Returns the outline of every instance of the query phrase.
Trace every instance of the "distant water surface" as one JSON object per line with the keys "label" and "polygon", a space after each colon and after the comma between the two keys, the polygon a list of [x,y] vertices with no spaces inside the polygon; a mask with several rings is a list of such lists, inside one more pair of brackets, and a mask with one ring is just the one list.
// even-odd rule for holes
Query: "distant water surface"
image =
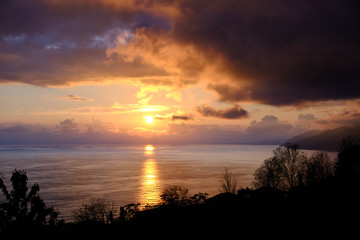
{"label": "distant water surface", "polygon": [[14,168],[27,171],[30,184],[39,183],[40,187],[40,195],[48,206],[53,206],[61,212],[60,217],[68,221],[72,221],[71,212],[91,199],[101,198],[114,201],[116,208],[134,202],[148,203],[152,204],[158,202],[162,189],[168,185],[181,185],[187,187],[191,194],[205,192],[212,196],[218,193],[221,178],[226,167],[237,179],[239,187],[251,186],[255,169],[259,167],[264,160],[272,155],[272,151],[278,146],[270,145],[201,145],[167,146],[145,145],[147,146],[52,146],[41,147],[17,146],[0,146],[0,171],[10,189],[9,179]]}

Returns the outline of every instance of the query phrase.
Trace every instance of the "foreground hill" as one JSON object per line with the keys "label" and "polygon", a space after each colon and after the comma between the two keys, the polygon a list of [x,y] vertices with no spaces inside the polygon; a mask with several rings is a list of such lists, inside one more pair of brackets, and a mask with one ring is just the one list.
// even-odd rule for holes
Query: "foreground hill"
{"label": "foreground hill", "polygon": [[309,131],[299,135],[295,136],[286,142],[293,143],[298,143],[302,149],[311,149],[331,151],[337,151],[340,143],[340,139],[342,139],[350,135],[356,135],[360,136],[360,126],[353,126],[349,127],[341,127],[329,130],[324,131],[316,130]]}

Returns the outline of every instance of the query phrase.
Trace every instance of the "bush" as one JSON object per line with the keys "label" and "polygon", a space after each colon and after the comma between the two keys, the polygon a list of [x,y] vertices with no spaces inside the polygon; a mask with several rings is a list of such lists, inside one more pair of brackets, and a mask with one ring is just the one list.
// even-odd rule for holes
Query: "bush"
{"label": "bush", "polygon": [[195,205],[199,204],[203,204],[207,198],[208,193],[201,193],[195,194],[192,196],[188,195],[189,191],[186,187],[178,185],[172,185],[163,189],[161,196],[161,200],[160,204],[152,206],[147,205],[146,207],[145,205],[145,210],[159,208],[157,207],[167,205],[180,206],[185,206],[195,204]]}
{"label": "bush", "polygon": [[188,192],[189,192],[188,188],[178,185],[177,185],[168,186],[168,187],[164,189],[160,197],[161,197],[163,204],[171,204],[182,205],[187,204],[189,198],[188,196]]}
{"label": "bush", "polygon": [[88,202],[89,203],[81,204],[83,205],[76,210],[74,210],[72,215],[76,223],[77,222],[92,221],[105,223],[109,223],[113,221],[114,207],[114,202],[103,199],[93,199]]}

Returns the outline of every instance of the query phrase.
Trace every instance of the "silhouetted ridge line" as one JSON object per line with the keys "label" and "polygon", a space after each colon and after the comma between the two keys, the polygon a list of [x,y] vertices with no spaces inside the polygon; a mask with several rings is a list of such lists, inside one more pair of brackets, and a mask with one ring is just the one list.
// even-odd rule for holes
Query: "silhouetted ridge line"
{"label": "silhouetted ridge line", "polygon": [[341,127],[329,130],[324,131],[316,130],[309,131],[299,135],[295,136],[287,141],[289,143],[295,143],[299,144],[302,149],[320,150],[333,151],[338,151],[338,147],[340,143],[341,139],[342,139],[350,135],[360,135],[360,126],[349,126],[347,127]]}

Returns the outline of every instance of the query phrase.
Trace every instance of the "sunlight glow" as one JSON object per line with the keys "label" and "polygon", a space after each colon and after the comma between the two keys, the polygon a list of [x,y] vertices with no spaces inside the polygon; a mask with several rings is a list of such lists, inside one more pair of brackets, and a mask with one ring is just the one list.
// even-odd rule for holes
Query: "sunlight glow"
{"label": "sunlight glow", "polygon": [[152,155],[153,154],[154,148],[152,145],[147,145],[145,148],[145,155]]}
{"label": "sunlight glow", "polygon": [[155,148],[151,145],[147,145],[145,148],[146,151],[153,151],[154,149]]}
{"label": "sunlight glow", "polygon": [[145,118],[144,116],[145,120],[148,124],[152,124],[154,122],[154,118],[151,116],[145,116]]}

